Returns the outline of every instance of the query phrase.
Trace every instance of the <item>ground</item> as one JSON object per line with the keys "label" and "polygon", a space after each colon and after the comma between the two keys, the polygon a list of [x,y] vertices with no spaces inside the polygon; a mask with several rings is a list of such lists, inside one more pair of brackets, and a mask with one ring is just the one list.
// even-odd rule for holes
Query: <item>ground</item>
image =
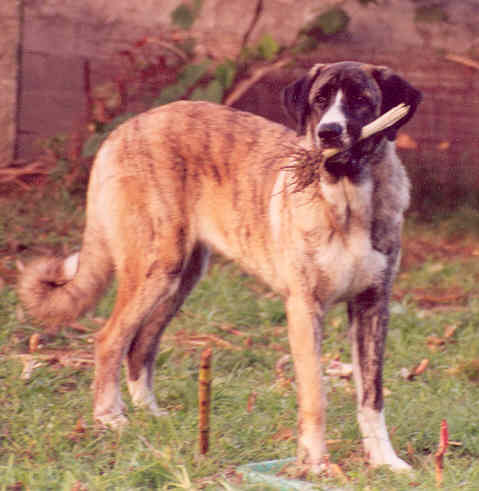
{"label": "ground", "polygon": [[[168,416],[155,419],[145,412],[133,409],[126,397],[130,424],[121,434],[97,427],[91,418],[92,343],[94,331],[106,320],[114,300],[114,289],[109,291],[94,313],[66,327],[55,339],[46,339],[18,305],[14,289],[17,260],[52,250],[65,253],[79,246],[83,226],[84,190],[61,166],[51,177],[40,176],[4,187],[0,195],[0,404],[3,409],[0,418],[0,489],[241,489],[255,489],[234,470],[241,464],[293,456],[296,436],[294,377],[288,353],[286,321],[281,299],[219,257],[166,332],[157,365],[155,389],[160,405],[169,410]],[[477,334],[479,314],[479,222],[477,210],[464,208],[451,214],[425,220],[410,213],[405,230],[402,267],[394,289],[385,371],[386,416],[397,453],[414,466],[414,474],[396,477],[384,469],[367,468],[355,420],[354,388],[346,367],[350,360],[347,324],[343,305],[330,313],[324,344],[324,366],[344,369],[341,377],[333,371],[328,372],[328,435],[332,472],[316,480],[318,486],[345,486],[349,489],[434,489],[437,483],[434,455],[438,447],[441,420],[448,422],[451,443],[445,457],[443,489],[476,489],[479,478],[479,428],[477,412],[479,397],[479,338]],[[197,440],[197,382],[199,358],[204,347],[213,348],[213,371],[210,449],[207,455],[199,456]]]}

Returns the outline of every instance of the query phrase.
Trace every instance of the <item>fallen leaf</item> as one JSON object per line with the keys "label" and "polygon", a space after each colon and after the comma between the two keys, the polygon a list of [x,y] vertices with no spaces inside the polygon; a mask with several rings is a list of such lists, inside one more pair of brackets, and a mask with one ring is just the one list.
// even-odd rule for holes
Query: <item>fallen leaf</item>
{"label": "fallen leaf", "polygon": [[453,367],[449,368],[447,371],[448,374],[457,376],[462,374],[466,375],[469,380],[473,382],[479,382],[479,359],[472,359],[474,360],[469,360]]}
{"label": "fallen leaf", "polygon": [[420,375],[425,371],[429,363],[429,359],[424,359],[414,368],[413,372],[415,376]]}
{"label": "fallen leaf", "polygon": [[43,365],[43,363],[36,360],[32,357],[24,354],[21,360],[23,364],[23,369],[20,378],[23,380],[28,380],[32,377],[33,370]]}
{"label": "fallen leaf", "polygon": [[402,132],[397,136],[396,141],[396,145],[398,148],[405,149],[416,149],[418,146],[417,142],[409,135],[406,133]]}
{"label": "fallen leaf", "polygon": [[248,332],[244,332],[240,330],[236,329],[231,325],[226,323],[216,326],[220,329],[227,332],[238,336],[249,337],[252,335]]}
{"label": "fallen leaf", "polygon": [[245,339],[244,343],[247,348],[251,348],[253,345],[253,341],[251,337],[249,337]]}
{"label": "fallen leaf", "polygon": [[292,360],[291,355],[287,354],[279,358],[275,366],[275,371],[277,379],[276,378],[276,383],[279,387],[284,388],[290,385],[292,381],[292,378],[287,377],[286,372],[286,368],[287,364]]}
{"label": "fallen leaf", "polygon": [[257,396],[257,393],[254,391],[252,391],[249,396],[248,398],[247,407],[247,412],[250,413],[253,411],[255,404]]}
{"label": "fallen leaf", "polygon": [[403,368],[400,371],[400,373],[401,377],[407,380],[412,380],[417,376],[423,374],[426,369],[429,363],[429,359],[423,359],[421,362],[411,369]]}
{"label": "fallen leaf", "polygon": [[331,321],[331,325],[336,328],[340,327],[341,326],[343,322],[342,318],[338,316],[338,317],[333,318]]}
{"label": "fallen leaf", "polygon": [[441,151],[445,151],[449,149],[451,145],[451,142],[447,141],[442,141],[437,145],[437,149]]}
{"label": "fallen leaf", "polygon": [[69,325],[70,328],[79,332],[86,333],[90,333],[91,331],[91,329],[86,327],[82,324],[79,322],[71,322]]}
{"label": "fallen leaf", "polygon": [[85,425],[83,417],[80,417],[77,421],[75,427],[74,427],[72,432],[69,434],[67,438],[71,440],[76,442],[80,440],[80,438],[82,438],[86,432],[86,425]]}
{"label": "fallen leaf", "polygon": [[427,344],[428,348],[432,351],[437,351],[443,347],[445,343],[445,339],[437,336],[429,336],[427,339]]}
{"label": "fallen leaf", "polygon": [[71,491],[88,491],[88,486],[85,484],[79,481],[76,481],[71,489]]}
{"label": "fallen leaf", "polygon": [[307,477],[310,470],[310,465],[299,464],[296,462],[292,462],[294,463],[289,463],[283,466],[277,474],[277,475],[281,476],[285,476],[291,479],[304,479]]}
{"label": "fallen leaf", "polygon": [[453,324],[445,327],[444,332],[444,338],[447,339],[451,338],[454,334],[457,329],[458,329],[458,325],[457,324]]}
{"label": "fallen leaf", "polygon": [[352,364],[344,363],[336,360],[332,360],[326,370],[326,374],[330,376],[334,376],[342,378],[347,378],[349,379],[352,375],[353,370],[352,368]]}
{"label": "fallen leaf", "polygon": [[6,487],[6,490],[9,491],[21,491],[25,489],[23,482],[19,481],[17,481],[17,482],[13,484]]}
{"label": "fallen leaf", "polygon": [[410,441],[409,443],[408,441],[407,446],[407,453],[409,457],[413,457],[415,453],[415,451],[413,446]]}
{"label": "fallen leaf", "polygon": [[40,334],[36,333],[32,334],[32,335],[29,340],[29,352],[31,353],[35,353],[33,352],[37,351],[40,346],[40,338],[41,340]]}
{"label": "fallen leaf", "polygon": [[277,441],[283,441],[290,440],[294,438],[294,433],[292,429],[290,428],[282,428],[276,432],[272,437],[272,440]]}
{"label": "fallen leaf", "polygon": [[429,273],[437,273],[443,270],[444,268],[444,264],[441,262],[436,262],[431,264],[427,267],[428,274]]}

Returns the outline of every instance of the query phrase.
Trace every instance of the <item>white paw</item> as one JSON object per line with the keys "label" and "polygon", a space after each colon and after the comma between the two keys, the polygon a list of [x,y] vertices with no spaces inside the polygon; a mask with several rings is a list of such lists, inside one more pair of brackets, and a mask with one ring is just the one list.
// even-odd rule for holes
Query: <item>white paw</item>
{"label": "white paw", "polygon": [[299,439],[297,453],[297,461],[298,465],[303,465],[309,467],[310,471],[315,474],[318,475],[327,470],[327,452],[323,436],[322,428],[321,430],[311,431],[309,435],[302,434]]}
{"label": "white paw", "polygon": [[391,468],[391,470],[399,472],[411,471],[412,467],[396,455],[389,438],[386,426],[383,412],[367,408],[362,408],[358,414],[358,419],[363,438],[363,444],[365,452],[369,459],[370,464],[374,467],[385,465]]}
{"label": "white paw", "polygon": [[158,417],[167,415],[168,412],[159,408],[153,393],[147,382],[148,376],[146,368],[143,368],[137,380],[126,380],[132,401],[135,407],[148,409],[153,415]]}
{"label": "white paw", "polygon": [[139,408],[144,408],[148,410],[156,417],[160,417],[165,416],[169,414],[167,410],[159,407],[153,395],[149,395],[151,396],[145,398],[141,400],[134,401],[134,405]]}
{"label": "white paw", "polygon": [[372,467],[387,466],[393,471],[398,472],[412,472],[412,467],[396,455],[389,442],[382,442],[378,441],[372,442],[370,439],[369,442],[363,441],[366,453],[368,454],[369,462]]}

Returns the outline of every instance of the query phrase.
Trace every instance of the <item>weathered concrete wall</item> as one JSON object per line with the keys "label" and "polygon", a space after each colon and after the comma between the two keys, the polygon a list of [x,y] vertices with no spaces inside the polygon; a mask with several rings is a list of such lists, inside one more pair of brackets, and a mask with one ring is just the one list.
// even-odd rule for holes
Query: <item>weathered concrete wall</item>
{"label": "weathered concrete wall", "polygon": [[[319,47],[311,61],[335,61],[343,59],[362,59],[369,62],[387,64],[403,74],[425,92],[425,100],[417,117],[408,129],[420,143],[435,148],[444,141],[459,141],[458,148],[479,148],[475,126],[478,118],[477,83],[478,71],[444,60],[445,52],[462,53],[479,60],[479,25],[477,21],[479,0],[437,0],[436,19],[419,19],[417,9],[431,4],[430,0],[390,0],[363,7],[358,0],[346,0],[340,4],[352,18],[347,33]],[[21,156],[28,157],[35,153],[35,139],[69,132],[81,123],[85,104],[82,67],[85,60],[90,60],[94,82],[111,75],[113,54],[146,36],[160,36],[171,28],[170,13],[179,4],[179,0],[144,0],[140,3],[129,0],[27,0],[24,9],[25,24],[19,142]],[[201,52],[219,56],[234,56],[253,17],[257,1],[204,0],[202,13],[192,28]],[[291,42],[300,28],[319,13],[336,4],[336,0],[325,1],[311,0],[265,0],[262,15],[252,35],[252,41],[267,32],[283,44]],[[271,84],[270,91],[258,98],[258,90],[252,89],[237,105],[282,120],[277,97],[280,85],[291,76],[287,71],[263,82],[257,89]]]}
{"label": "weathered concrete wall", "polygon": [[0,5],[0,120],[0,167],[4,167],[10,164],[14,156],[15,141],[16,135],[16,113],[18,54],[18,47],[20,27],[18,0],[1,0]]}

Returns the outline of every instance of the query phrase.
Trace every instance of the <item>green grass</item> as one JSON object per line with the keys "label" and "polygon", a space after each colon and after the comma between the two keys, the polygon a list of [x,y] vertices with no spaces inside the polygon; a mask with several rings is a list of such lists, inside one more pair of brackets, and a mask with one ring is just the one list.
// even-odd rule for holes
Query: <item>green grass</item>
{"label": "green grass", "polygon": [[[143,410],[134,410],[125,391],[130,423],[120,434],[97,427],[92,419],[91,385],[93,373],[91,365],[72,368],[51,360],[34,369],[29,380],[21,380],[22,364],[15,354],[28,352],[28,340],[37,328],[18,314],[13,282],[15,258],[43,248],[79,245],[83,218],[83,198],[53,189],[48,196],[30,193],[9,199],[0,220],[0,275],[6,283],[0,294],[0,490],[27,489],[103,490],[142,489],[267,489],[241,482],[233,470],[241,464],[289,457],[295,454],[296,401],[292,384],[281,390],[276,381],[275,364],[288,350],[286,323],[282,302],[230,263],[218,260],[194,291],[165,333],[154,386],[159,404],[169,410],[168,416],[156,419]],[[329,378],[327,439],[340,441],[330,445],[331,461],[338,463],[349,481],[328,477],[317,481],[318,486],[376,490],[436,489],[433,454],[437,449],[441,419],[448,420],[450,439],[460,444],[450,447],[446,455],[443,490],[477,490],[479,485],[479,389],[476,365],[479,355],[477,282],[479,263],[473,252],[476,235],[464,223],[477,223],[470,210],[444,221],[437,219],[427,225],[410,221],[406,230],[406,269],[400,273],[393,302],[385,369],[386,415],[395,449],[416,469],[412,475],[395,475],[384,469],[369,469],[364,463],[355,416],[355,399],[352,381]],[[213,377],[210,450],[206,456],[199,456],[197,440],[197,387],[198,365],[202,346],[194,343],[201,335],[217,336],[230,344],[222,346],[213,342]],[[325,334],[324,354],[348,363],[350,355],[344,306],[337,306],[329,316]],[[38,354],[55,350],[92,351],[93,317],[81,321],[91,332],[84,333],[68,328]],[[401,376],[401,368],[412,368],[426,357],[430,362],[425,372],[410,382]],[[433,352],[428,345],[428,336],[443,337],[446,326],[458,326],[452,337]],[[457,302],[438,304],[424,295],[437,296],[455,289],[464,293]],[[94,316],[106,318],[114,302],[113,288],[98,306]],[[224,326],[242,331],[244,337],[225,330]],[[287,365],[287,375],[293,377],[291,364]],[[420,251],[413,257],[407,251]]]}

